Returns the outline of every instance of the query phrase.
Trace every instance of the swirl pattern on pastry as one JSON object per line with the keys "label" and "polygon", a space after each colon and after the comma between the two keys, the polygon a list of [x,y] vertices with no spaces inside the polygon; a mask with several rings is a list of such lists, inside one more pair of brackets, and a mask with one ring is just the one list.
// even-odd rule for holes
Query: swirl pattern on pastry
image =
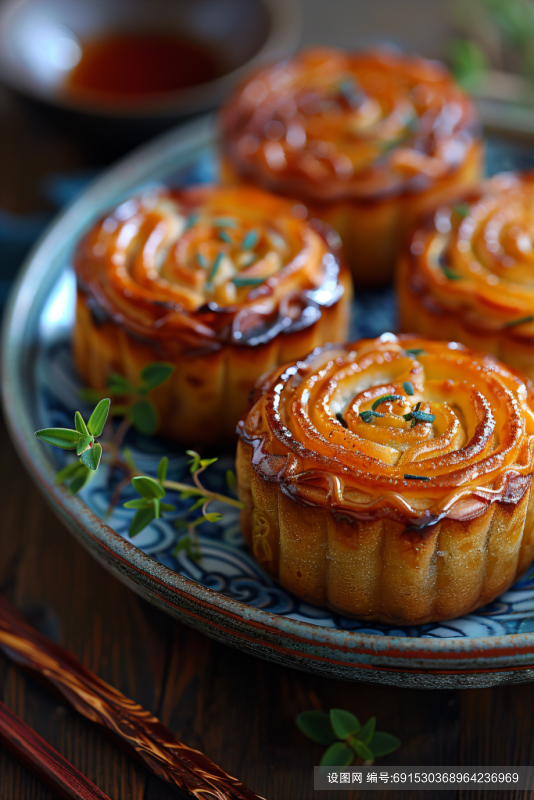
{"label": "swirl pattern on pastry", "polygon": [[157,190],[127,200],[93,227],[78,246],[75,262],[78,284],[78,313],[74,339],[75,361],[88,384],[102,389],[109,371],[125,374],[136,383],[139,370],[150,361],[165,360],[177,365],[175,379],[181,375],[185,383],[176,386],[176,407],[191,416],[183,419],[183,431],[194,431],[191,441],[202,441],[207,431],[217,430],[213,415],[225,416],[226,411],[217,408],[216,394],[229,414],[224,426],[227,438],[235,433],[235,425],[246,406],[246,397],[258,376],[284,358],[305,354],[313,346],[345,333],[351,290],[349,272],[327,240],[337,236],[319,223],[310,224],[292,215],[289,201],[252,188],[213,188],[204,186],[183,190]]}
{"label": "swirl pattern on pastry", "polygon": [[476,191],[449,204],[440,206],[418,226],[401,258],[398,280],[402,328],[428,335],[440,325],[440,335],[453,337],[470,346],[489,351],[534,379],[534,173],[521,174],[503,173],[487,181]]}
{"label": "swirl pattern on pastry", "polygon": [[[348,262],[354,261],[359,253],[352,254],[350,223],[359,221],[350,214],[352,207],[339,206],[343,201],[356,204],[361,217],[362,209],[404,195],[404,209],[382,211],[381,225],[395,233],[397,217],[410,216],[411,206],[421,203],[414,198],[446,189],[451,182],[463,185],[478,176],[480,144],[473,105],[441,64],[383,49],[354,55],[335,50],[306,50],[288,61],[260,70],[241,86],[222,110],[223,145],[229,180],[247,181],[300,200],[337,229],[347,249]],[[356,275],[363,283],[371,281],[372,275],[360,275]],[[384,248],[383,243],[376,242],[376,249]],[[374,235],[367,223],[367,235]]]}
{"label": "swirl pattern on pastry", "polygon": [[490,357],[474,354],[461,345],[402,338],[387,334],[377,340],[365,340],[339,349],[334,346],[319,349],[303,362],[283,368],[265,385],[254,409],[240,425],[241,435],[255,446],[254,467],[267,477],[275,478],[290,496],[362,519],[386,513],[396,518],[402,515],[421,524],[446,516],[467,520],[482,512],[493,501],[522,497],[529,486],[534,466],[534,424],[532,387]]}
{"label": "swirl pattern on pastry", "polygon": [[[534,555],[534,504],[530,497],[534,461],[534,391],[531,384],[493,358],[466,349],[463,345],[385,334],[378,339],[316,349],[306,360],[282,366],[257,386],[253,406],[240,423],[237,468],[240,499],[245,503],[241,526],[253,552],[273,577],[304,600],[361,618],[413,624],[460,616],[493,599],[527,568]],[[253,523],[259,512],[269,529],[269,554],[259,550]]]}
{"label": "swirl pattern on pastry", "polygon": [[477,135],[473,105],[440,64],[382,49],[356,55],[333,50],[311,50],[300,54],[289,61],[261,71],[248,80],[226,107],[222,116],[226,149],[231,161],[266,185],[279,188],[279,179],[289,180],[292,191],[303,191],[320,200],[348,195],[371,199],[423,188],[463,162]]}

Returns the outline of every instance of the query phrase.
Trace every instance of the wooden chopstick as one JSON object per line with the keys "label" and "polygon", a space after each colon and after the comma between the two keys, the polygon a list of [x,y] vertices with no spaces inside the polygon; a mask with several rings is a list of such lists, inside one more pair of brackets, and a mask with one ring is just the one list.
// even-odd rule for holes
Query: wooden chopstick
{"label": "wooden chopstick", "polygon": [[195,797],[204,800],[264,800],[236,779],[230,776],[199,751],[191,748],[176,739],[173,735],[156,717],[103,681],[79,662],[73,655],[32,628],[8,601],[0,595],[0,649],[13,661],[30,672],[55,693],[63,698],[85,717],[103,726],[129,753],[137,756],[150,771],[179,788],[188,791]]}
{"label": "wooden chopstick", "polygon": [[59,796],[68,800],[111,800],[101,791],[30,727],[0,702],[0,742],[31,770]]}

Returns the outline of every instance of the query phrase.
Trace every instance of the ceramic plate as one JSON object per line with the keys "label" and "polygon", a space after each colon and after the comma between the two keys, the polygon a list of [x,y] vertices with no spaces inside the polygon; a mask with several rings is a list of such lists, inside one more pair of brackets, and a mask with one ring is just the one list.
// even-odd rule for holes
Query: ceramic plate
{"label": "ceramic plate", "polygon": [[[217,177],[217,153],[213,119],[207,118],[171,133],[140,150],[106,173],[55,222],[31,254],[12,293],[4,325],[3,350],[3,385],[5,409],[11,432],[23,460],[62,521],[93,555],[135,591],[169,613],[213,637],[264,658],[335,677],[423,687],[486,686],[534,679],[534,580],[523,579],[492,604],[466,617],[442,623],[408,627],[361,623],[303,603],[273,582],[249,555],[240,532],[238,515],[225,511],[223,523],[200,527],[201,563],[195,563],[182,551],[176,558],[173,554],[181,530],[173,523],[187,513],[188,502],[173,498],[178,510],[168,518],[156,521],[132,541],[127,532],[133,512],[119,506],[108,519],[105,515],[117,478],[103,467],[78,498],[54,483],[54,473],[64,464],[65,452],[46,447],[33,436],[35,429],[51,426],[71,426],[75,408],[88,413],[78,398],[80,384],[71,359],[69,343],[74,311],[75,283],[70,260],[79,235],[106,209],[132,194],[163,182],[174,186],[210,181]],[[392,290],[361,294],[353,308],[353,337],[374,336],[395,328],[395,305]],[[185,453],[132,432],[127,442],[141,471],[154,475],[161,454],[170,456],[169,477],[183,481],[188,475]],[[489,147],[489,171],[530,165],[528,152],[494,140]],[[209,469],[213,488],[223,489],[225,471],[233,463],[231,453]],[[132,498],[125,490],[122,501]]]}

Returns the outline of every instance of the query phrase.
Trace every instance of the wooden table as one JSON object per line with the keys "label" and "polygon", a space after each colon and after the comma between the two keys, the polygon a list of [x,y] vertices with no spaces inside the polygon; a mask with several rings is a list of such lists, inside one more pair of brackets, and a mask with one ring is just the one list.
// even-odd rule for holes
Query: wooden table
{"label": "wooden table", "polygon": [[[522,765],[534,763],[534,686],[526,685],[476,691],[417,691],[329,680],[261,661],[215,642],[183,626],[136,596],[95,562],[58,522],[19,462],[2,423],[0,430],[0,590],[28,615],[33,624],[73,652],[86,666],[160,717],[183,741],[207,754],[215,762],[269,800],[308,800],[313,797],[313,765],[318,763],[323,749],[306,739],[294,725],[295,715],[302,710],[338,707],[352,710],[362,721],[376,714],[379,728],[397,735],[403,743],[400,752],[380,760],[376,765]],[[44,689],[0,655],[0,698],[114,800],[165,800],[179,796],[177,792],[156,779],[130,759],[96,727],[57,701]],[[0,204],[14,211],[34,210],[39,176],[52,169],[68,169],[85,164],[73,141],[29,124],[0,94]],[[47,800],[54,795],[8,753],[0,749],[0,799],[5,800]],[[358,795],[326,791],[318,796],[327,800]],[[513,798],[514,792],[490,792],[491,797]],[[374,792],[369,798],[395,797],[395,793]],[[439,792],[441,800],[461,793]]]}

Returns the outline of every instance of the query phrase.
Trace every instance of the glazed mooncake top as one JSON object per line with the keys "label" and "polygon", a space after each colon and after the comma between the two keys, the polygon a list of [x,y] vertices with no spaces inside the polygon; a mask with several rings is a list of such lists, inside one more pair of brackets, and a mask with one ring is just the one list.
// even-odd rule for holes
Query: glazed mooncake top
{"label": "glazed mooncake top", "polygon": [[238,173],[269,189],[282,186],[285,192],[321,200],[350,196],[372,199],[401,193],[423,191],[462,164],[479,135],[472,103],[440,63],[402,54],[390,48],[354,54],[338,50],[310,49],[289,60],[260,70],[239,87],[223,109],[221,118],[225,153]]}
{"label": "glazed mooncake top", "polygon": [[487,181],[478,190],[448,205],[442,205],[420,225],[410,240],[408,257],[410,261],[409,286],[419,294],[429,294],[441,304],[459,313],[466,324],[493,334],[499,331],[507,335],[530,338],[534,337],[534,172],[524,174],[502,173]]}
{"label": "glazed mooncake top", "polygon": [[233,189],[197,187],[181,191],[162,189],[129,199],[102,219],[80,243],[75,260],[78,282],[94,313],[106,316],[142,338],[180,340],[187,345],[203,347],[218,346],[222,341],[250,345],[268,340],[282,331],[306,326],[317,320],[321,308],[335,303],[343,294],[339,258],[332,245],[337,245],[338,237],[332,230],[323,230],[319,222],[309,223],[293,212],[294,204],[282,198],[248,187]]}
{"label": "glazed mooncake top", "polygon": [[495,501],[516,505],[529,489],[534,467],[534,396],[532,384],[492,357],[474,352],[455,342],[447,343],[386,333],[377,339],[318,348],[305,360],[280,367],[256,387],[253,407],[237,427],[242,438],[253,446],[253,466],[265,479],[278,482],[285,493],[306,504],[324,507],[357,519],[370,520],[385,517],[412,521],[415,526],[429,525],[444,517],[466,520],[476,517]]}

